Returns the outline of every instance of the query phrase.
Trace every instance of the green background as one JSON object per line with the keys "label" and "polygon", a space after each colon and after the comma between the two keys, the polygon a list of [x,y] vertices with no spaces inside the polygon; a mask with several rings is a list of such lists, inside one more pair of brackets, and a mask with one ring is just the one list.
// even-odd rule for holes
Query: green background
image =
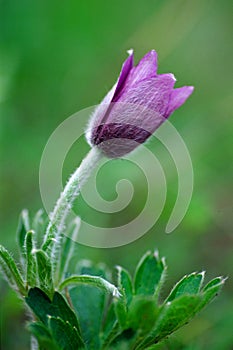
{"label": "green background", "polygon": [[[229,277],[220,297],[185,328],[176,333],[164,349],[196,349],[229,350],[233,345],[232,334],[233,314],[231,273],[233,264],[232,215],[232,105],[232,17],[232,1],[205,0],[145,1],[54,1],[0,0],[0,96],[1,130],[1,179],[0,186],[1,242],[17,256],[15,233],[19,212],[26,207],[34,214],[42,205],[38,179],[40,159],[45,145],[52,132],[64,119],[81,109],[98,103],[116,80],[127,49],[134,47],[136,62],[148,51],[153,48],[159,53],[159,73],[173,72],[178,80],[176,87],[188,84],[195,86],[195,92],[185,105],[173,115],[170,119],[185,141],[191,155],[195,177],[193,197],[187,214],[177,229],[170,236],[163,233],[175,201],[177,190],[177,178],[173,162],[166,162],[165,172],[168,184],[168,192],[165,208],[159,220],[149,232],[134,243],[114,249],[97,249],[85,247],[77,247],[73,260],[74,265],[79,257],[105,262],[110,267],[120,264],[132,270],[138,260],[146,250],[158,248],[161,255],[166,256],[168,267],[167,289],[184,274],[196,271],[207,270],[207,280],[220,274]],[[116,198],[115,186],[118,179],[127,177],[127,171],[133,178],[135,194],[130,207],[118,215],[111,216],[93,211],[81,200],[76,203],[76,211],[87,220],[105,226],[118,224],[123,220],[137,216],[143,206],[146,194],[145,178],[135,168],[118,161],[103,173],[97,184],[100,192],[107,201]],[[1,339],[2,349],[29,349],[29,337],[23,326],[27,319],[21,303],[2,279],[0,283],[1,313]],[[87,144],[82,140],[73,146],[68,155],[63,170],[64,181],[79,163],[88,150]],[[168,155],[156,141],[150,143],[150,148],[162,155],[161,165]]]}

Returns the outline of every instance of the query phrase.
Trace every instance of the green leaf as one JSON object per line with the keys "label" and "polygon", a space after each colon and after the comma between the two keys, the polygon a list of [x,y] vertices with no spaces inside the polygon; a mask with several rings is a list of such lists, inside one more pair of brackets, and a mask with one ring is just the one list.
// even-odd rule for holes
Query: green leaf
{"label": "green leaf", "polygon": [[225,283],[226,279],[226,277],[224,280],[224,278],[220,276],[221,277],[217,277],[213,279],[205,285],[205,286],[202,291],[205,292],[213,287],[218,287],[220,286],[221,288],[224,283]]}
{"label": "green leaf", "polygon": [[67,303],[64,298],[59,292],[55,292],[51,302],[50,298],[40,289],[36,287],[30,289],[27,297],[25,298],[27,303],[36,315],[43,323],[47,325],[47,316],[50,315],[56,317],[61,317],[65,322],[67,321],[74,327],[79,331],[79,326],[78,321],[75,314],[71,309]]}
{"label": "green leaf", "polygon": [[131,277],[128,271],[119,266],[117,266],[117,271],[118,277],[117,282],[118,288],[121,294],[125,296],[127,307],[131,303],[133,295],[133,290]]}
{"label": "green leaf", "polygon": [[26,233],[25,240],[26,263],[26,278],[27,286],[29,286],[34,287],[36,284],[36,275],[37,269],[35,255],[33,254],[34,246],[33,237],[35,233],[31,230]]}
{"label": "green leaf", "polygon": [[71,325],[68,321],[64,322],[63,318],[50,316],[48,317],[49,321],[49,327],[51,331],[52,335],[52,336],[58,345],[62,350],[71,350],[84,349],[84,344],[80,344],[79,337],[79,335],[76,328],[71,326]]}
{"label": "green leaf", "polygon": [[78,262],[75,269],[75,274],[78,275],[84,275],[99,276],[105,279],[111,279],[112,274],[111,273],[108,268],[104,263],[100,263],[96,264],[91,261],[91,260],[84,259],[79,261]]}
{"label": "green leaf", "polygon": [[57,311],[52,302],[45,292],[40,289],[36,287],[29,289],[28,295],[25,299],[26,302],[31,309],[41,322],[42,321],[46,326],[48,323],[47,315],[53,315],[57,316]]}
{"label": "green leaf", "polygon": [[121,296],[119,298],[115,298],[114,302],[115,308],[115,312],[119,323],[122,329],[125,329],[126,324],[127,320],[128,305],[129,305],[132,299],[132,283],[131,278],[128,272],[119,266],[117,268],[117,280],[118,288],[120,292]]}
{"label": "green leaf", "polygon": [[203,283],[205,272],[197,273],[196,272],[189,275],[183,277],[174,287],[168,297],[166,301],[171,301],[177,298],[182,295],[187,294],[197,294],[200,290],[201,287]]}
{"label": "green leaf", "polygon": [[[102,342],[103,344],[101,348],[102,349],[109,349],[110,344],[121,334],[121,331],[119,323],[116,321],[108,333],[106,333],[107,336],[102,338]],[[115,350],[115,347],[114,348]]]}
{"label": "green leaf", "polygon": [[41,245],[42,238],[43,238],[47,223],[47,219],[44,214],[44,210],[43,209],[39,209],[36,213],[33,219],[31,227],[35,232],[36,239]]}
{"label": "green leaf", "polygon": [[91,276],[91,274],[100,274],[105,277],[106,271],[103,266],[93,266],[93,264],[86,262],[81,262],[79,265],[79,273],[90,274],[77,276],[77,279],[70,283],[77,282],[77,286],[69,290],[73,305],[80,322],[81,332],[85,341],[85,343],[88,349],[99,349],[101,345],[100,333],[103,321],[104,312],[107,300],[108,294],[112,295],[118,294],[117,288],[99,276]]}
{"label": "green leaf", "polygon": [[66,287],[73,285],[81,284],[86,285],[93,286],[102,290],[116,297],[117,297],[121,296],[117,288],[112,284],[103,278],[99,277],[100,276],[80,275],[78,276],[76,275],[72,276],[71,276],[66,279],[60,284],[59,289],[60,291],[64,289]]}
{"label": "green leaf", "polygon": [[159,310],[158,306],[157,306],[153,296],[140,296],[142,295],[134,297],[129,309],[128,320],[128,328],[134,330],[135,334],[134,338],[132,340],[132,348],[134,349],[143,341],[145,337],[152,329],[155,324],[156,320],[158,316]]}
{"label": "green leaf", "polygon": [[135,338],[135,331],[134,331],[131,329],[126,329],[114,338],[109,347],[104,348],[104,350],[114,349],[115,350],[124,350],[135,349],[133,342]]}
{"label": "green leaf", "polygon": [[126,299],[122,296],[114,300],[115,309],[115,313],[117,317],[117,319],[122,330],[126,328],[127,320],[127,306],[125,300]]}
{"label": "green leaf", "polygon": [[33,335],[37,340],[40,347],[40,350],[48,350],[46,349],[53,350],[60,350],[59,348],[54,342],[50,333],[48,329],[43,323],[39,322],[31,322],[27,327],[28,329]]}
{"label": "green leaf", "polygon": [[147,346],[155,344],[162,340],[182,326],[188,322],[196,314],[199,309],[199,306],[202,299],[200,295],[183,295],[176,299],[171,302],[166,303],[161,309],[156,323],[154,327],[149,336],[145,338],[142,342],[136,349],[145,349]]}
{"label": "green leaf", "polygon": [[24,282],[20,272],[16,265],[15,261],[14,260],[8,251],[2,246],[0,246],[0,267],[3,274],[3,275],[11,286],[15,289],[22,295],[26,295],[26,290]]}
{"label": "green leaf", "polygon": [[32,322],[27,325],[28,330],[32,332],[38,339],[41,338],[46,338],[51,339],[51,335],[47,327],[41,322]]}
{"label": "green leaf", "polygon": [[42,245],[42,250],[46,252],[49,256],[51,253],[53,248],[54,242],[55,244],[55,239],[57,231],[57,229],[56,225],[52,224],[50,225],[49,223],[50,227],[50,231],[48,235],[44,237],[44,241]]}
{"label": "green leaf", "polygon": [[158,313],[159,309],[154,300],[153,296],[143,296],[139,295],[141,296],[135,296],[132,301],[129,308],[128,319],[128,327],[131,328],[141,336],[143,336],[150,331],[155,323]]}
{"label": "green leaf", "polygon": [[53,292],[53,288],[52,269],[51,262],[49,258],[46,253],[42,250],[36,250],[34,253],[36,257],[37,265],[37,272],[40,288],[45,291],[45,293],[49,295],[50,296],[52,296]]}
{"label": "green leaf", "polygon": [[61,294],[57,292],[55,292],[53,298],[53,304],[55,308],[55,312],[52,314],[62,318],[64,321],[68,321],[71,325],[71,326],[76,328],[80,337],[81,337],[80,328],[77,318],[74,312],[69,306]]}
{"label": "green leaf", "polygon": [[72,302],[74,308],[79,320],[81,329],[81,333],[88,350],[89,349],[96,349],[96,350],[100,348],[100,332],[106,300],[106,296],[104,291],[89,285],[77,285],[79,286],[70,289],[70,295]]}
{"label": "green leaf", "polygon": [[225,280],[223,277],[217,277],[209,282],[204,288],[200,294],[202,295],[202,300],[199,306],[198,311],[202,309],[209,303],[218,295],[221,290],[222,287],[225,282],[226,278]]}
{"label": "green leaf", "polygon": [[134,289],[136,295],[155,295],[157,298],[165,276],[166,267],[164,259],[159,259],[158,252],[156,251],[153,253],[147,252],[140,261],[137,267],[134,280]]}
{"label": "green leaf", "polygon": [[16,233],[20,251],[22,258],[25,258],[25,248],[24,246],[26,233],[30,230],[30,227],[29,214],[27,209],[24,209],[21,213],[19,219],[18,225]]}
{"label": "green leaf", "polygon": [[56,281],[55,285],[59,284],[62,278],[66,274],[70,261],[71,258],[73,254],[74,246],[74,242],[76,242],[80,226],[80,218],[76,217],[71,224],[68,230],[68,232],[67,236],[64,236],[62,245],[61,256],[59,260],[58,267],[56,273]]}
{"label": "green leaf", "polygon": [[115,312],[115,308],[113,303],[111,303],[108,308],[107,311],[106,317],[104,319],[102,333],[102,337],[101,337],[103,344],[103,349],[107,349],[110,347],[108,347],[112,340],[120,333],[121,329],[118,321],[117,320]]}

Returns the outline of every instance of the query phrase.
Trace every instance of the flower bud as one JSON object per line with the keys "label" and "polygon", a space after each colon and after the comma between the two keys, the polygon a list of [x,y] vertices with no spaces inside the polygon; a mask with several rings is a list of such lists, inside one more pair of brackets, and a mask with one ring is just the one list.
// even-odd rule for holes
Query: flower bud
{"label": "flower bud", "polygon": [[157,53],[153,50],[145,55],[135,67],[133,64],[133,51],[129,50],[129,56],[124,63],[119,77],[117,82],[105,97],[101,103],[96,109],[90,121],[86,136],[88,141],[92,146],[96,146],[102,150],[107,157],[114,158],[123,156],[136,148],[139,144],[144,143],[167,118],[178,108],[183,104],[193,91],[193,86],[185,86],[174,89],[174,85],[176,80],[173,74],[157,74]]}

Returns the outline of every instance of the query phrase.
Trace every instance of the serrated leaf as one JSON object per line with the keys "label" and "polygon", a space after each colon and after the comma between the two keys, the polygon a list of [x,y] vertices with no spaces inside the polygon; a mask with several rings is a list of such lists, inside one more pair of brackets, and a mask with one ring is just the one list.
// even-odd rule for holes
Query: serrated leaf
{"label": "serrated leaf", "polygon": [[69,291],[73,306],[78,317],[80,323],[81,333],[83,337],[85,343],[88,349],[99,349],[101,344],[100,343],[100,337],[99,335],[103,318],[104,311],[106,300],[106,296],[104,290],[101,290],[91,285],[77,285],[79,286],[70,289]]}
{"label": "serrated leaf", "polygon": [[[108,333],[107,336],[102,338],[102,342],[103,344],[101,348],[102,349],[109,349],[110,344],[121,334],[121,331],[119,323],[116,321],[113,326]],[[115,347],[114,348],[115,350]]]}
{"label": "serrated leaf", "polygon": [[60,349],[65,350],[71,350],[84,349],[84,345],[79,343],[79,336],[75,327],[72,327],[70,323],[68,321],[64,322],[60,317],[56,317],[50,316],[48,318],[49,328],[51,332],[53,338],[60,348]]}
{"label": "serrated leaf", "polygon": [[118,280],[117,286],[118,284],[118,288],[121,294],[125,296],[127,307],[131,303],[133,295],[133,289],[131,277],[128,271],[119,266],[117,266],[117,271],[118,277],[117,282]]}
{"label": "serrated leaf", "polygon": [[79,326],[78,321],[74,312],[69,306],[61,294],[56,291],[51,302],[50,298],[40,289],[36,287],[30,289],[28,295],[25,299],[27,303],[33,311],[38,318],[46,325],[48,321],[47,317],[48,315],[56,317],[61,317],[65,322],[68,321],[71,325],[71,326],[76,328],[79,333]]}
{"label": "serrated leaf", "polygon": [[0,247],[0,266],[2,275],[12,288],[17,289],[17,285],[15,280],[14,275],[11,270],[11,264],[9,264],[9,258],[7,257],[11,254],[9,252],[5,252],[5,248],[1,246]]}
{"label": "serrated leaf", "polygon": [[54,244],[57,231],[57,229],[56,225],[49,222],[48,226],[49,228],[49,233],[44,236],[44,241],[42,245],[42,250],[46,252],[49,256],[51,254],[52,250]]}
{"label": "serrated leaf", "polygon": [[118,288],[120,292],[120,297],[115,299],[114,302],[115,308],[115,312],[119,323],[122,329],[125,329],[127,318],[128,307],[132,299],[132,282],[129,273],[125,270],[119,266],[117,268],[117,282]]}
{"label": "serrated leaf", "polygon": [[133,329],[141,336],[149,332],[152,328],[155,323],[159,311],[158,307],[155,302],[153,296],[135,296],[132,301],[129,308],[128,318],[127,323],[128,323],[128,327]]}
{"label": "serrated leaf", "polygon": [[115,313],[117,317],[118,322],[122,330],[126,328],[127,320],[127,306],[125,300],[126,299],[122,296],[113,301],[114,303],[115,309]]}
{"label": "serrated leaf", "polygon": [[134,289],[136,295],[155,295],[157,298],[159,291],[164,279],[166,267],[164,259],[159,259],[157,252],[151,253],[152,252],[147,252],[140,261],[137,267],[134,280]]}
{"label": "serrated leaf", "polygon": [[64,321],[68,321],[71,325],[71,326],[76,328],[80,337],[81,337],[80,331],[80,327],[76,316],[74,312],[69,306],[61,294],[57,292],[55,292],[53,298],[53,304],[55,308],[55,315],[61,317]]}
{"label": "serrated leaf", "polygon": [[11,286],[17,290],[22,295],[26,295],[26,290],[24,282],[20,272],[14,260],[8,251],[2,246],[0,246],[0,267],[2,271],[3,275]]}
{"label": "serrated leaf", "polygon": [[108,296],[116,292],[116,287],[114,286],[104,279],[98,276],[90,276],[98,273],[105,277],[106,269],[102,266],[93,266],[92,263],[85,261],[79,263],[79,273],[84,273],[87,275],[80,275],[77,281],[78,285],[75,287],[70,289],[71,300],[80,321],[81,332],[88,349],[97,349],[101,346],[100,333],[103,321],[104,312]]}
{"label": "serrated leaf", "polygon": [[223,277],[217,277],[213,279],[207,283],[204,287],[202,291],[204,292],[213,287],[221,285],[222,286],[224,284],[225,280]]}
{"label": "serrated leaf", "polygon": [[21,213],[19,217],[18,227],[17,228],[16,234],[20,250],[21,256],[23,258],[25,258],[25,251],[24,246],[26,233],[30,230],[30,227],[29,214],[27,209],[24,209]]}
{"label": "serrated leaf", "polygon": [[33,322],[29,324],[28,323],[27,327],[37,338],[38,339],[42,337],[42,338],[46,338],[51,339],[51,335],[47,327],[41,322]]}
{"label": "serrated leaf", "polygon": [[109,347],[104,348],[104,350],[112,349],[117,350],[122,350],[135,349],[134,345],[133,347],[133,342],[135,338],[135,331],[129,328],[120,333],[117,337],[114,338]]}
{"label": "serrated leaf", "polygon": [[80,275],[78,276],[74,275],[76,276],[71,276],[66,279],[60,284],[59,289],[60,291],[69,286],[80,284],[92,286],[102,290],[116,297],[119,297],[119,292],[117,288],[112,284],[103,278],[99,277],[100,276]]}
{"label": "serrated leaf", "polygon": [[36,284],[36,274],[37,270],[36,261],[35,255],[33,254],[34,246],[33,238],[34,234],[34,230],[33,232],[32,230],[27,232],[25,237],[25,241],[24,246],[25,244],[26,262],[26,276],[27,286],[29,286],[34,287]]}
{"label": "serrated leaf", "polygon": [[98,276],[108,280],[109,279],[111,279],[111,273],[107,266],[103,263],[94,264],[91,260],[84,259],[79,261],[78,262],[75,268],[75,274],[78,275],[85,275]]}
{"label": "serrated leaf", "polygon": [[106,349],[108,348],[110,342],[119,334],[120,330],[120,326],[118,321],[117,320],[115,312],[115,308],[113,303],[111,303],[108,308],[107,310],[106,317],[105,315],[101,334],[102,334],[101,338],[103,343],[103,348]]}
{"label": "serrated leaf", "polygon": [[154,328],[150,333],[142,342],[136,349],[138,350],[144,349],[148,346],[155,344],[162,340],[182,326],[188,322],[197,313],[199,305],[202,299],[200,295],[183,295],[176,299],[171,302],[166,303],[161,309],[161,310]]}
{"label": "serrated leaf", "polygon": [[49,258],[46,253],[42,250],[36,250],[34,253],[36,257],[37,265],[37,274],[39,282],[41,289],[45,291],[49,296],[52,296],[53,292],[53,288],[52,269],[51,262]]}
{"label": "serrated leaf", "polygon": [[41,350],[48,350],[46,349],[53,350],[60,350],[58,346],[55,344],[49,331],[47,327],[40,322],[35,322],[31,323],[27,326],[28,330],[32,333],[37,340]]}
{"label": "serrated leaf", "polygon": [[[154,296],[134,296],[128,310],[127,315],[126,321],[123,328],[117,328],[117,324],[115,325],[116,327],[110,336],[106,339],[109,341],[104,343],[107,344],[106,349],[113,348],[122,349],[126,346],[126,349],[135,349],[138,343],[140,343],[145,336],[152,328],[156,321],[158,313],[158,307],[155,301]],[[113,347],[108,347],[111,343]]]}
{"label": "serrated leaf", "polygon": [[28,295],[25,299],[26,302],[31,309],[41,322],[42,321],[46,326],[47,324],[47,316],[49,315],[53,315],[57,316],[57,310],[55,311],[54,307],[52,304],[52,302],[45,292],[40,289],[36,287],[29,289]]}
{"label": "serrated leaf", "polygon": [[170,293],[166,301],[171,301],[185,294],[196,294],[199,292],[203,282],[204,278],[204,272],[200,273],[193,273],[189,275],[183,277],[174,287]]}
{"label": "serrated leaf", "polygon": [[222,287],[226,280],[221,277],[217,277],[209,282],[204,288],[200,294],[202,295],[202,300],[200,303],[198,310],[200,310],[202,309],[216,297],[221,290]]}

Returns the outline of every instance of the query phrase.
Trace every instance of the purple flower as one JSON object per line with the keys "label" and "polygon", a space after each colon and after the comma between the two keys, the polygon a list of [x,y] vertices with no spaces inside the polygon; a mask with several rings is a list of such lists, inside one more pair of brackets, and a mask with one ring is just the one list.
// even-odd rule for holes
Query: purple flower
{"label": "purple flower", "polygon": [[95,111],[92,117],[88,128],[87,135],[88,142],[93,146],[95,145],[101,149],[107,157],[113,158],[122,156],[130,152],[143,142],[178,108],[183,104],[193,91],[193,86],[185,86],[174,89],[174,85],[176,80],[173,74],[157,74],[157,53],[153,50],[147,53],[135,67],[133,64],[133,51],[131,50],[128,57],[124,63],[118,80]]}

